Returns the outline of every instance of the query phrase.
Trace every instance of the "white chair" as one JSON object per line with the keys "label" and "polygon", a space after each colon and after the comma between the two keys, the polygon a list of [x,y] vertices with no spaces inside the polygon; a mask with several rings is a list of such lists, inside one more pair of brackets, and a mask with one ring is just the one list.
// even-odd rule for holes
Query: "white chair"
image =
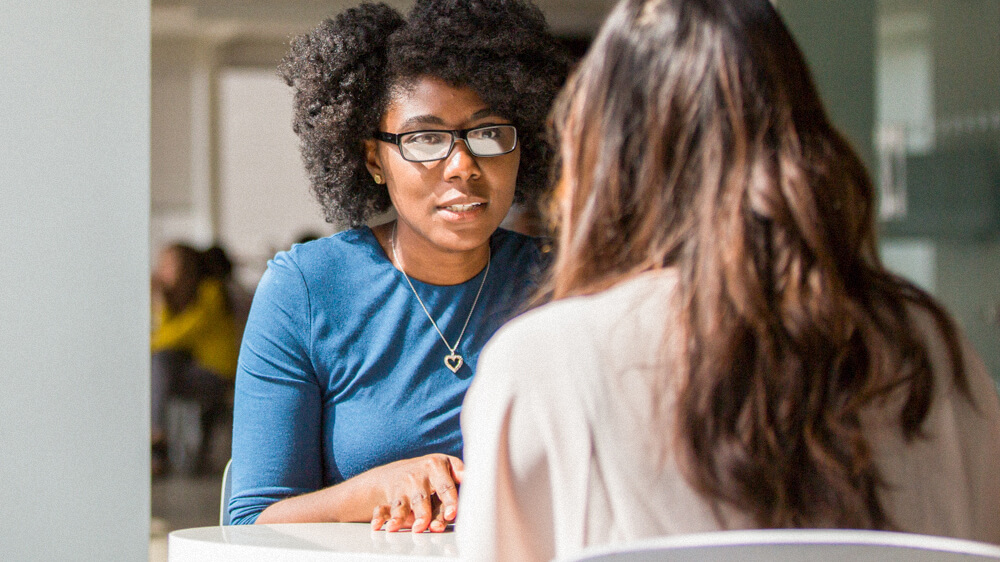
{"label": "white chair", "polygon": [[226,526],[231,524],[231,519],[228,506],[232,491],[231,474],[231,470],[232,458],[227,463],[223,472],[220,499],[220,526]]}
{"label": "white chair", "polygon": [[949,562],[1000,561],[1000,547],[980,542],[907,533],[853,530],[760,530],[726,531],[673,536],[650,539],[624,544],[586,549],[576,557],[564,559],[564,562],[720,562],[745,561],[802,562]]}

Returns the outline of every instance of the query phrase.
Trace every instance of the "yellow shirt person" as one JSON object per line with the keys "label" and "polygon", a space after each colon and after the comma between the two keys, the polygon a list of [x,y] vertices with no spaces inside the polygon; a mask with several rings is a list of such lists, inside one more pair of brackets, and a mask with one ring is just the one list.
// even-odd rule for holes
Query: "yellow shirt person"
{"label": "yellow shirt person", "polygon": [[157,326],[151,337],[151,348],[153,353],[164,350],[187,351],[199,365],[227,379],[235,378],[238,354],[238,335],[232,315],[229,311],[222,280],[208,278],[199,283],[195,300],[178,313],[172,313],[164,306],[159,308]]}

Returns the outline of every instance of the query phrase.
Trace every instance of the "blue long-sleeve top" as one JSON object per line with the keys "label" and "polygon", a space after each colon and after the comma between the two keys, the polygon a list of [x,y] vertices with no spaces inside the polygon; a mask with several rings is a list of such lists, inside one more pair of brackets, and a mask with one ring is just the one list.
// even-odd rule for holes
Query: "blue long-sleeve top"
{"label": "blue long-sleeve top", "polygon": [[[233,524],[251,524],[267,506],[279,500],[327,487],[385,463],[437,452],[461,457],[460,408],[483,346],[498,328],[518,311],[534,286],[542,257],[535,239],[500,229],[491,238],[492,261],[482,292],[457,351],[465,361],[455,374],[444,365],[448,352],[402,275],[391,263],[370,229],[363,227],[297,246],[271,260],[256,290],[241,349],[236,384],[232,460],[232,493],[229,508]],[[456,343],[486,270],[462,284],[441,287],[412,280],[413,286],[451,345]]]}

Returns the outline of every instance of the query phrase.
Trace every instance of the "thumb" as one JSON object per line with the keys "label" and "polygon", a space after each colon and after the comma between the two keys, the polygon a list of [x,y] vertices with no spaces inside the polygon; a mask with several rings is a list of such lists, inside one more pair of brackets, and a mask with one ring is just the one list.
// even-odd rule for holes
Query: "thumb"
{"label": "thumb", "polygon": [[463,478],[464,472],[464,462],[460,459],[456,457],[449,457],[450,466],[453,479],[456,483],[461,484]]}

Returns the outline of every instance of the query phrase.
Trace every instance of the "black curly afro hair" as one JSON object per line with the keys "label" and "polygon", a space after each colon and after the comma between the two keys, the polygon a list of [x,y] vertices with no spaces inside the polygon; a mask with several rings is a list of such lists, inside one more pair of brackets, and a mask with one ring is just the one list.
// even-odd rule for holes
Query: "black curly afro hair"
{"label": "black curly afro hair", "polygon": [[520,0],[418,0],[406,18],[385,3],[365,3],[324,21],[312,32],[296,38],[278,70],[282,78],[295,90],[293,128],[300,138],[303,157],[315,194],[323,208],[327,222],[357,226],[392,206],[386,188],[375,183],[366,168],[363,141],[372,137],[388,104],[392,88],[409,83],[423,76],[433,76],[454,86],[471,88],[494,110],[511,120],[518,128],[521,155],[515,202],[534,204],[546,186],[550,156],[544,127],[550,106],[567,73],[570,60],[558,42],[549,34],[543,15],[533,4]]}

